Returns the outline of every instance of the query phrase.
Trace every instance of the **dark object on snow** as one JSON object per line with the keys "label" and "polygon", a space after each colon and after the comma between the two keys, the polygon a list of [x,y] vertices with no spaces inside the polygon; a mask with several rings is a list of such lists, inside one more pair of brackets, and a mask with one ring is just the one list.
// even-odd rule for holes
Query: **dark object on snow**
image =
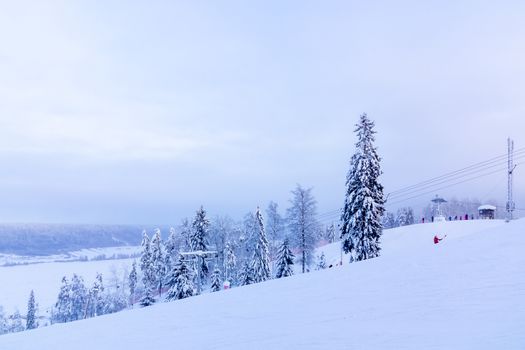
{"label": "dark object on snow", "polygon": [[440,238],[436,235],[435,234],[433,241],[434,239],[434,244],[438,244],[440,241],[444,239],[445,236],[446,238],[446,234],[443,238]]}

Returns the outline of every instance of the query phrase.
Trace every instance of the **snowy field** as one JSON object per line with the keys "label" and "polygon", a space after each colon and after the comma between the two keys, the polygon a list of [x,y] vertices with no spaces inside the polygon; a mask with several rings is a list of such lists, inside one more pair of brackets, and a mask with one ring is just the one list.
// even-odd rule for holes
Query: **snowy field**
{"label": "snowy field", "polygon": [[115,288],[117,284],[122,284],[123,274],[127,275],[132,263],[133,259],[123,259],[121,260],[112,260],[77,262],[62,262],[44,263],[16,266],[0,267],[0,305],[4,307],[4,310],[11,313],[17,308],[22,313],[26,312],[28,297],[32,288],[35,293],[36,300],[42,313],[49,309],[56,301],[61,283],[61,279],[65,275],[69,280],[74,273],[83,277],[87,286],[91,286],[97,274],[102,272],[107,288]]}
{"label": "snowy field", "polygon": [[[149,308],[134,310],[0,337],[0,349],[34,350],[61,349],[113,349],[142,350],[147,348],[226,349],[459,349],[525,349],[525,219],[507,224],[501,221],[466,221],[416,225],[385,231],[383,253],[380,258],[283,279],[156,305]],[[337,244],[324,248],[329,263],[337,261],[340,250]],[[440,244],[434,245],[431,238],[437,233],[448,236]],[[28,269],[19,273],[13,283],[22,279],[25,273],[36,275]],[[0,276],[2,282],[6,276]]]}
{"label": "snowy field", "polygon": [[141,253],[141,246],[118,246],[116,247],[92,248],[74,251],[64,254],[60,254],[33,256],[6,254],[0,253],[0,266],[23,265],[28,264],[57,262],[79,261],[116,259],[135,256]]}

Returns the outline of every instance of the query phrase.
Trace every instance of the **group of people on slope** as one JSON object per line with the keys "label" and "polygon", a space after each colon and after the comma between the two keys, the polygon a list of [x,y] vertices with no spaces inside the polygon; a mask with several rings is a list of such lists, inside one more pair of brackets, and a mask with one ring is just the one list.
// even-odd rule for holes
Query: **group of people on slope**
{"label": "group of people on slope", "polygon": [[[457,215],[453,217],[451,216],[448,217],[448,221],[467,220],[474,220],[475,218],[475,216],[473,214],[469,215],[470,214],[466,214],[464,215]],[[435,217],[431,215],[429,223],[430,222],[434,222]],[[424,216],[421,220],[422,223],[425,223],[426,219]]]}

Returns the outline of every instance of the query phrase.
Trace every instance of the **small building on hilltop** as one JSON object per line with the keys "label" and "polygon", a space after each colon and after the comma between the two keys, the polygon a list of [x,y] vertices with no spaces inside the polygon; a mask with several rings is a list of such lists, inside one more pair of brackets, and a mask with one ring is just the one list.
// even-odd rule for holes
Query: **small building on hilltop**
{"label": "small building on hilltop", "polygon": [[480,219],[494,219],[495,217],[496,206],[490,205],[486,204],[488,205],[483,205],[479,207],[478,206],[478,211]]}

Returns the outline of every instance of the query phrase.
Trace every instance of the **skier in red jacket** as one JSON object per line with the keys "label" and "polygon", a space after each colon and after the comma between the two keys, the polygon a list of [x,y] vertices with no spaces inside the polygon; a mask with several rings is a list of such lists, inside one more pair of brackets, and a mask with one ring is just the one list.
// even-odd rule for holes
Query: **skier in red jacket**
{"label": "skier in red jacket", "polygon": [[434,237],[434,244],[438,244],[439,242],[439,241],[443,240],[446,236],[446,234],[443,238],[439,238],[436,234]]}

